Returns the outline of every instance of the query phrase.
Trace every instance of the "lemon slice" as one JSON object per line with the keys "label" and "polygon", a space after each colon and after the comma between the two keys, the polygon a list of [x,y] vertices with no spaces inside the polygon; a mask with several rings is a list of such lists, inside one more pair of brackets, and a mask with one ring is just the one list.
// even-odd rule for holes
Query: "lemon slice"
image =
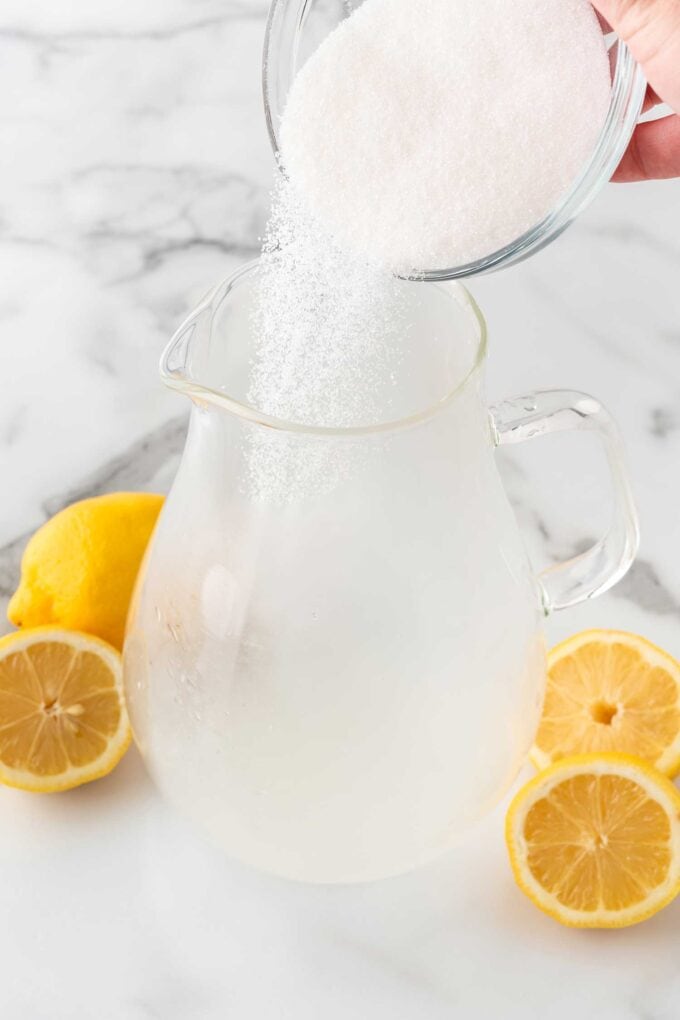
{"label": "lemon slice", "polygon": [[525,785],[512,802],[506,820],[506,839],[516,883],[539,908],[565,925],[597,928],[627,926],[646,919],[668,904],[680,891],[680,793],[668,779],[644,761],[624,754],[582,755],[560,761]]}
{"label": "lemon slice", "polygon": [[123,696],[121,658],[118,652],[98,638],[50,627],[43,627],[14,633],[0,639],[0,783],[36,792],[54,792],[68,789],[103,776],[112,770],[130,745],[131,733]]}
{"label": "lemon slice", "polygon": [[548,659],[548,679],[542,718],[531,755],[533,763],[540,769],[563,757],[575,754],[613,751],[631,754],[646,759],[666,775],[675,776],[680,768],[680,664],[671,656],[641,637],[620,631],[592,630],[574,636],[551,650]]}

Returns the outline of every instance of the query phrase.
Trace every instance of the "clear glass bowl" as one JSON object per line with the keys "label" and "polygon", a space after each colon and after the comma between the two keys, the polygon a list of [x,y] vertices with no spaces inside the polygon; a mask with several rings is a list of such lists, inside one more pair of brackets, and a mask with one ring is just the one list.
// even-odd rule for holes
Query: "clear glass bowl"
{"label": "clear glass bowl", "polygon": [[[605,35],[612,70],[612,95],[608,116],[590,161],[555,208],[534,227],[506,246],[482,258],[460,266],[424,271],[417,278],[434,281],[478,275],[521,261],[557,238],[609,180],[625,151],[641,111],[646,87],[644,76],[626,46],[611,32]],[[330,31],[360,4],[362,0],[273,0],[270,10],[263,53],[263,92],[268,129],[275,154],[279,152],[278,133],[288,93],[298,70]]]}

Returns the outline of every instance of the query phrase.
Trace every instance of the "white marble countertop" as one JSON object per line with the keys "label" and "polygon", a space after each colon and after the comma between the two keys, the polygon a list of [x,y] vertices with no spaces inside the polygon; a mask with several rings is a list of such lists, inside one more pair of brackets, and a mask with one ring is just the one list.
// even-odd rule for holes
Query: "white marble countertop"
{"label": "white marble countertop", "polygon": [[[186,406],[158,382],[156,364],[162,345],[185,313],[210,285],[257,251],[272,170],[259,93],[259,59],[265,13],[265,0],[34,1],[4,0],[0,16],[0,318],[2,329],[0,387],[0,605],[14,587],[24,537],[58,507],[79,496],[121,488],[166,488],[182,445]],[[501,808],[447,858],[418,874],[354,889],[303,887],[267,879],[230,864],[184,828],[158,800],[134,750],[110,778],[67,795],[40,797],[0,789],[0,1013],[10,1020],[185,1020],[346,1020],[440,1020],[455,1018],[670,1020],[680,1015],[680,901],[644,926],[620,932],[588,933],[564,930],[536,911],[515,888],[505,861]],[[491,325],[490,396],[495,399],[539,387],[570,386],[593,392],[609,406],[623,429],[644,533],[639,560],[627,579],[605,598],[548,621],[549,640],[588,626],[606,625],[637,630],[680,655],[680,182],[610,188],[557,244],[521,267],[473,284]],[[505,475],[536,565],[567,555],[602,528],[608,496],[599,452],[573,435],[532,444],[504,461]]]}

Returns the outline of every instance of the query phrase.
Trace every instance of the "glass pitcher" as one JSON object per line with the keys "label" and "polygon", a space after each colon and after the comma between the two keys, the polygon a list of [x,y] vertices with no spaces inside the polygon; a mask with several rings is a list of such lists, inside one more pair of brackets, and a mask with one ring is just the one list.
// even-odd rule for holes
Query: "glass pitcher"
{"label": "glass pitcher", "polygon": [[[162,357],[163,380],[193,401],[187,446],[143,567],[130,615],[125,651],[126,685],[133,730],[150,772],[165,796],[204,827],[233,856],[262,869],[299,880],[333,882],[377,879],[419,866],[450,848],[462,829],[498,802],[522,765],[538,724],[545,675],[542,617],[605,591],[628,570],[637,546],[637,524],[613,423],[596,399],[564,390],[533,394],[488,410],[482,394],[487,330],[473,299],[459,283],[399,283],[412,307],[386,419],[337,430],[275,420],[247,403],[253,352],[253,310],[257,262],[218,286],[180,328]],[[535,578],[494,463],[494,447],[572,428],[592,430],[603,440],[617,496],[610,530],[591,550]]]}

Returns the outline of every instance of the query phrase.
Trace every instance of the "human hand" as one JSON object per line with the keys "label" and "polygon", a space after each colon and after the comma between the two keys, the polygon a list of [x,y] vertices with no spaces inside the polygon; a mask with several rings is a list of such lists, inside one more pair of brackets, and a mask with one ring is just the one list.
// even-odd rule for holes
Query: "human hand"
{"label": "human hand", "polygon": [[623,182],[680,177],[680,0],[592,0],[594,6],[627,45],[642,68],[649,84],[645,105],[645,110],[665,101],[675,114],[638,125],[627,150],[613,177],[614,181]]}

